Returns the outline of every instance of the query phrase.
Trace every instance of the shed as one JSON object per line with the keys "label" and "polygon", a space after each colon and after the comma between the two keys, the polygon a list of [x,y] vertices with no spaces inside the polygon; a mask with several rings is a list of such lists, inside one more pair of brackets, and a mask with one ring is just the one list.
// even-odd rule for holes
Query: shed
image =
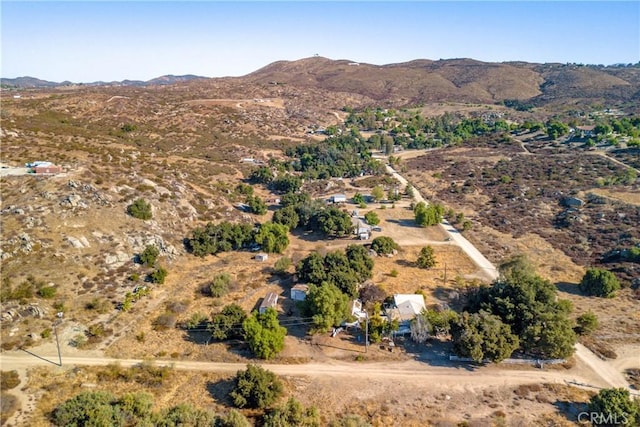
{"label": "shed", "polygon": [[351,315],[356,317],[359,320],[366,319],[367,315],[365,311],[363,310],[362,306],[362,302],[359,300],[352,300],[350,303],[350,311]]}
{"label": "shed", "polygon": [[254,259],[258,261],[263,262],[267,260],[268,258],[268,254],[264,253],[259,253],[255,255]]}
{"label": "shed", "polygon": [[269,292],[264,298],[259,308],[259,312],[260,314],[264,314],[268,308],[271,308],[276,309],[277,305],[278,297],[278,295],[272,292]]}
{"label": "shed", "polygon": [[309,287],[305,284],[297,284],[291,288],[291,291],[290,296],[292,300],[297,301],[304,301],[308,292]]}

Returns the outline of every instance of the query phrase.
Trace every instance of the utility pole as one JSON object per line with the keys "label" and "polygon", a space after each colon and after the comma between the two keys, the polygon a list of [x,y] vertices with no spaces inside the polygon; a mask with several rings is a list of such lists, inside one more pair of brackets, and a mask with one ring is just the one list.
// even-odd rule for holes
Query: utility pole
{"label": "utility pole", "polygon": [[367,312],[365,311],[364,310],[365,314],[365,353],[367,353],[368,349],[369,342],[368,339],[368,329],[369,317]]}
{"label": "utility pole", "polygon": [[59,342],[56,325],[57,321],[54,321],[53,326],[55,336],[58,355],[59,360],[58,364],[61,368],[62,364],[61,359],[61,354],[60,349]]}
{"label": "utility pole", "polygon": [[443,286],[446,287],[447,279],[447,266],[445,262],[444,265],[444,271]]}

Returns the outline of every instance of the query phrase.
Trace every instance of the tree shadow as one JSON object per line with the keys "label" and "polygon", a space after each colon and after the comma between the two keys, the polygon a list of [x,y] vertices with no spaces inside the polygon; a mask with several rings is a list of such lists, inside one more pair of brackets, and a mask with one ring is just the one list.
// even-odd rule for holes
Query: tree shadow
{"label": "tree shadow", "polygon": [[223,380],[213,381],[207,382],[206,389],[209,394],[217,403],[228,407],[232,407],[234,406],[233,402],[229,396],[229,393],[234,389],[235,385],[235,378]]}
{"label": "tree shadow", "polygon": [[417,267],[416,263],[405,259],[399,259],[395,261],[396,264],[402,267]]}
{"label": "tree shadow", "polygon": [[467,371],[475,371],[483,365],[481,363],[452,361],[448,358],[453,352],[453,346],[451,342],[444,342],[435,338],[429,340],[423,344],[416,343],[409,339],[405,340],[404,347],[407,354],[413,355],[414,360],[436,367],[445,367],[459,369],[463,369]]}
{"label": "tree shadow", "polygon": [[410,219],[386,219],[386,222],[395,224],[399,225],[403,227],[420,229],[424,227],[422,227],[416,224],[414,220]]}
{"label": "tree shadow", "polygon": [[555,284],[558,290],[562,292],[574,295],[582,296],[583,295],[579,288],[578,284],[567,282],[558,282]]}
{"label": "tree shadow", "polygon": [[571,422],[575,422],[580,421],[579,418],[580,413],[587,411],[587,404],[570,401],[557,400],[553,404],[561,415],[563,415],[567,420]]}
{"label": "tree shadow", "polygon": [[184,336],[185,341],[200,345],[206,345],[210,344],[213,340],[210,332],[204,330],[203,331],[204,327],[200,328],[193,329],[186,329]]}

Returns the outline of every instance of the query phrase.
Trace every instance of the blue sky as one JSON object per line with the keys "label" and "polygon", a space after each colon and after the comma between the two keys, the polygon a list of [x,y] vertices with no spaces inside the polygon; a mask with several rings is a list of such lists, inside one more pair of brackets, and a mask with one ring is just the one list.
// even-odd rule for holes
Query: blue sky
{"label": "blue sky", "polygon": [[277,60],[294,60],[318,54],[325,57],[377,64],[397,63],[415,59],[471,58],[486,61],[571,62],[595,64],[632,63],[640,62],[640,2],[579,1],[547,2],[416,1],[410,2],[313,2],[309,1],[249,2],[183,1],[101,2],[1,1],[1,77],[34,76],[45,80],[82,82],[134,79],[146,80],[165,74],[194,74],[212,77],[244,75]]}

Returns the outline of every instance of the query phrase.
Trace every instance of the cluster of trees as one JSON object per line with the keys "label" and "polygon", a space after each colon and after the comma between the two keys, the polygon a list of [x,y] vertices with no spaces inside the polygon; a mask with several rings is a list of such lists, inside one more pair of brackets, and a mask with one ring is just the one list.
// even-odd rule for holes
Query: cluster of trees
{"label": "cluster of trees", "polygon": [[327,284],[334,285],[342,292],[354,298],[357,294],[358,285],[371,277],[374,263],[373,259],[369,257],[367,249],[362,245],[354,245],[347,246],[344,252],[340,251],[332,251],[323,256],[316,252],[314,252],[299,262],[296,267],[296,273],[300,282],[318,285],[323,285]]}
{"label": "cluster of trees", "polygon": [[327,253],[324,257],[315,252],[299,262],[295,269],[300,281],[310,284],[308,293],[303,306],[304,315],[311,317],[315,328],[321,331],[327,330],[332,327],[338,325],[349,317],[349,301],[357,295],[359,285],[371,276],[373,261],[368,255],[366,248],[361,245],[349,245],[344,252],[336,251]]}
{"label": "cluster of trees", "polygon": [[628,389],[620,388],[610,388],[601,390],[590,399],[585,412],[590,415],[589,419],[594,425],[603,426],[617,425],[630,427],[634,425],[640,425],[640,400],[632,398]]}
{"label": "cluster of trees", "polygon": [[296,194],[288,193],[280,202],[285,206],[274,213],[273,222],[284,225],[289,229],[302,228],[306,230],[321,232],[327,236],[338,237],[342,237],[350,235],[353,231],[353,225],[349,214],[334,206],[327,206],[320,200],[312,200],[307,193],[300,193]]}
{"label": "cluster of trees", "polygon": [[558,300],[555,286],[535,274],[524,258],[518,258],[502,266],[500,279],[491,286],[482,286],[470,298],[467,314],[463,314],[453,326],[452,333],[455,348],[459,354],[479,361],[485,359],[498,361],[508,357],[515,348],[538,357],[565,358],[573,354],[576,337],[572,322],[568,316],[573,308],[568,300]]}
{"label": "cluster of trees", "polygon": [[243,249],[255,244],[262,245],[262,249],[266,252],[273,252],[280,253],[289,245],[288,232],[287,228],[279,224],[267,222],[256,228],[248,224],[235,224],[227,222],[223,222],[219,224],[208,223],[203,227],[198,227],[192,231],[192,235],[188,240],[188,248],[194,255],[203,257],[207,255],[214,255],[221,252]]}
{"label": "cluster of trees", "polygon": [[209,321],[197,312],[187,324],[187,328],[206,328],[211,334],[212,339],[219,341],[234,339],[244,339],[252,352],[257,357],[263,359],[273,359],[284,347],[284,341],[287,331],[279,323],[276,309],[270,308],[263,313],[255,311],[249,315],[237,304],[233,303],[226,306],[218,313],[213,314]]}
{"label": "cluster of trees", "polygon": [[510,125],[503,119],[487,121],[480,118],[465,118],[448,112],[440,116],[429,118],[422,115],[418,112],[409,110],[379,109],[375,110],[366,108],[357,112],[352,110],[345,120],[345,126],[352,129],[371,131],[371,130],[386,131],[386,135],[376,134],[371,136],[367,142],[372,149],[384,150],[387,154],[391,154],[394,145],[418,149],[442,146],[449,144],[458,144],[477,136],[503,132],[511,129]]}
{"label": "cluster of trees", "polygon": [[226,415],[216,415],[211,412],[200,409],[184,403],[158,411],[154,411],[154,397],[150,394],[141,392],[124,394],[120,398],[106,391],[95,391],[81,393],[57,406],[53,412],[51,418],[54,425],[61,426],[112,426],[151,425],[161,427],[174,427],[187,425],[197,427],[208,427],[213,425],[247,427],[251,424],[240,412],[233,410]]}
{"label": "cluster of trees", "polygon": [[444,213],[444,207],[440,204],[436,203],[432,203],[428,205],[424,202],[420,202],[414,206],[414,216],[416,224],[420,226],[425,227],[439,224],[442,220]]}
{"label": "cluster of trees", "polygon": [[328,138],[319,143],[300,145],[287,149],[286,155],[295,158],[292,166],[294,170],[302,172],[303,178],[316,179],[324,179],[332,177],[358,177],[361,173],[379,175],[385,172],[384,164],[372,158],[370,152],[370,144],[356,134],[351,133]]}

